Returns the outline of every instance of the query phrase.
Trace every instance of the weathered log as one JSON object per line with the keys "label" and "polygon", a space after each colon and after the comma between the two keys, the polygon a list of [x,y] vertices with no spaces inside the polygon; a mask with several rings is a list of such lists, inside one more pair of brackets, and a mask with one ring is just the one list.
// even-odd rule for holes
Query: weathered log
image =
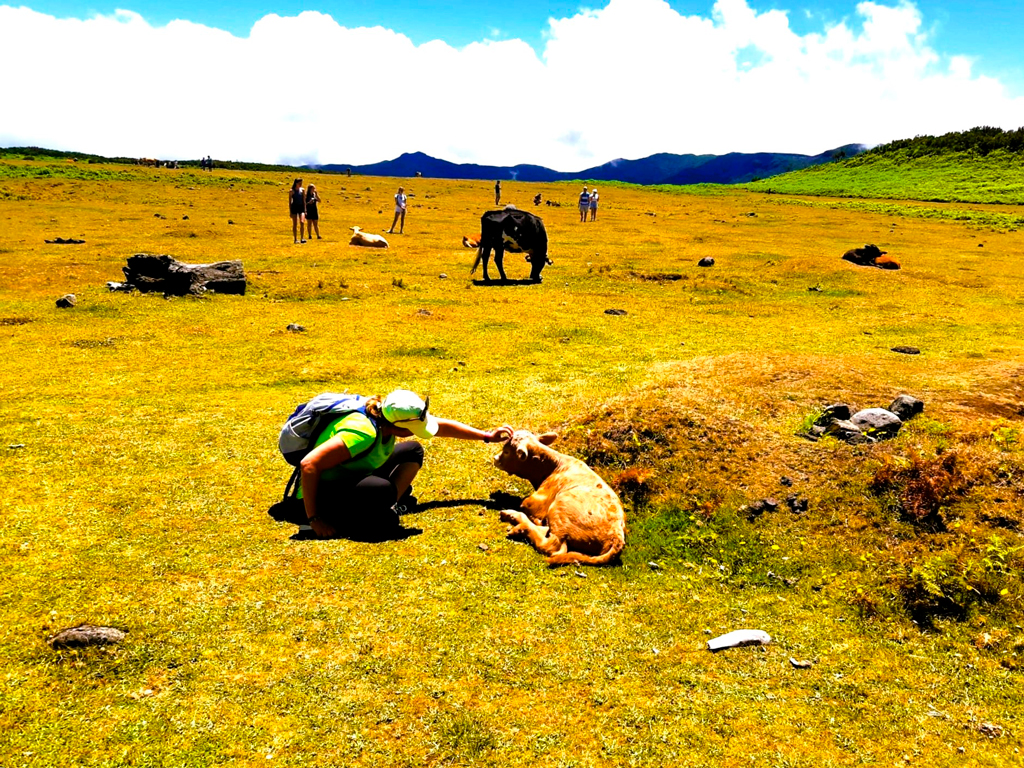
{"label": "weathered log", "polygon": [[244,295],[246,288],[246,278],[241,260],[227,261],[205,264],[189,264],[180,262],[168,255],[139,253],[129,258],[123,270],[126,283],[143,292],[161,291],[166,295],[180,296],[201,293],[208,290],[220,293]]}

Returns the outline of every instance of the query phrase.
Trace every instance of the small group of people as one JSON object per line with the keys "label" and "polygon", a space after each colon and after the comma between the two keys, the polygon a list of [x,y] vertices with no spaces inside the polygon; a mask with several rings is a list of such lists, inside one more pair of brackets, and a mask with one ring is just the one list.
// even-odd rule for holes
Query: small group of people
{"label": "small group of people", "polygon": [[415,437],[428,441],[434,437],[481,441],[487,443],[504,442],[511,438],[514,429],[507,425],[481,430],[458,421],[436,417],[429,413],[429,396],[425,402],[413,391],[398,389],[384,397],[374,396],[367,399],[361,410],[340,415],[328,422],[299,466],[300,476],[297,495],[301,500],[306,522],[318,538],[330,538],[351,532],[384,531],[398,527],[400,514],[411,510],[417,501],[412,493],[412,484],[424,462],[424,447],[413,439],[399,442],[397,438]]}
{"label": "small group of people", "polygon": [[208,155],[207,157],[201,159],[200,163],[202,171],[212,171],[213,165],[212,157]]}
{"label": "small group of people", "polygon": [[587,221],[587,216],[588,210],[590,216],[589,220],[592,221],[596,220],[599,196],[596,186],[589,190],[585,184],[579,198],[580,221],[583,222]]}
{"label": "small group of people", "polygon": [[289,209],[293,227],[293,239],[296,244],[308,242],[306,236],[308,228],[308,240],[313,239],[313,234],[315,229],[317,239],[322,239],[319,228],[319,221],[318,206],[321,201],[314,184],[310,184],[307,189],[302,187],[302,178],[295,178],[289,194]]}

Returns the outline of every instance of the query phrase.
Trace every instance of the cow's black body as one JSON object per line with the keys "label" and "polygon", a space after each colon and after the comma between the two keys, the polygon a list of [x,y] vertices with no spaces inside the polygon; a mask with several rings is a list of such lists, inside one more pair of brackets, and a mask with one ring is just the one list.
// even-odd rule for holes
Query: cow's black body
{"label": "cow's black body", "polygon": [[481,221],[481,239],[476,261],[471,271],[475,272],[477,266],[482,260],[484,281],[489,281],[488,270],[488,260],[493,249],[495,262],[502,281],[508,280],[503,268],[504,250],[519,250],[527,254],[526,259],[532,265],[530,279],[535,282],[542,282],[541,273],[545,265],[552,263],[547,255],[548,243],[546,231],[542,220],[535,215],[524,211],[506,209],[488,212],[483,215]]}

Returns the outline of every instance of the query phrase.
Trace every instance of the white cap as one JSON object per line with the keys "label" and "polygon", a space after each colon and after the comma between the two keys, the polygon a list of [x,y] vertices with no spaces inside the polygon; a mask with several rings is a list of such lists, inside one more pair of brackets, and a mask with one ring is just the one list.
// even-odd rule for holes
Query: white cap
{"label": "white cap", "polygon": [[410,430],[417,438],[430,439],[436,435],[439,426],[437,420],[428,413],[429,403],[429,395],[426,401],[422,400],[417,394],[407,390],[395,390],[386,397],[382,405],[382,413],[385,419],[394,426]]}

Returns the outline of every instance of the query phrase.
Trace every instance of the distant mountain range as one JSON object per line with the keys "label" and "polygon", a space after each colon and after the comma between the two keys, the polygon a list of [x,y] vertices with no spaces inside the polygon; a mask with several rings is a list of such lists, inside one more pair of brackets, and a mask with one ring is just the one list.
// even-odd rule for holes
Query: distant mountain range
{"label": "distant mountain range", "polygon": [[410,178],[418,174],[428,178],[480,180],[484,179],[547,182],[572,180],[619,181],[645,185],[670,184],[683,185],[705,183],[728,184],[743,183],[809,167],[860,154],[867,149],[864,145],[850,144],[812,156],[780,153],[732,153],[724,155],[681,155],[662,153],[635,160],[620,159],[577,172],[559,172],[542,166],[523,164],[509,167],[454,163],[432,157],[422,152],[406,153],[393,160],[366,165],[329,164],[309,167],[323,171],[342,172],[349,170],[362,175]]}

